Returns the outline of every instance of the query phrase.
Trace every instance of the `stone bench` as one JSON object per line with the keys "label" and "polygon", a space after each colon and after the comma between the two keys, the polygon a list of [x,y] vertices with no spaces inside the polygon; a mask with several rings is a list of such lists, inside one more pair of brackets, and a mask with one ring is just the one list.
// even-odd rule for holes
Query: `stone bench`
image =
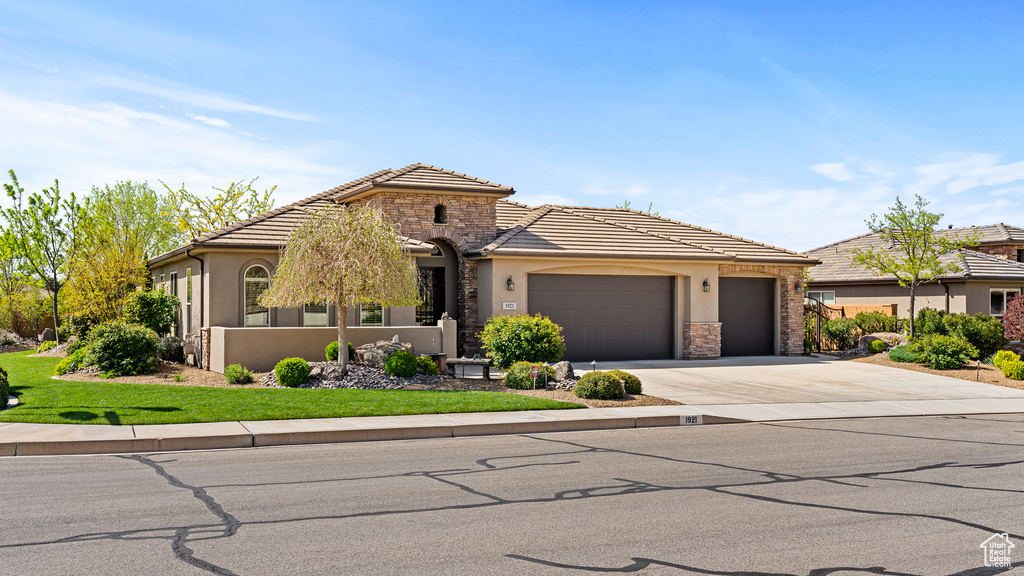
{"label": "stone bench", "polygon": [[459,358],[451,358],[446,361],[451,376],[456,376],[455,369],[456,366],[463,366],[463,378],[465,375],[465,366],[481,366],[483,371],[483,380],[490,380],[490,370],[493,360],[490,358],[473,358],[461,357]]}

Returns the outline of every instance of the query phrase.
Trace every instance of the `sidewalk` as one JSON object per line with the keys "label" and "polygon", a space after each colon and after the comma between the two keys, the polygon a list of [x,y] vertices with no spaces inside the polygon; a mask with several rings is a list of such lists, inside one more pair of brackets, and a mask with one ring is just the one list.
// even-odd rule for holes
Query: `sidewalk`
{"label": "sidewalk", "polygon": [[120,426],[0,423],[0,456],[86,454],[256,447],[296,444],[325,443],[548,432],[752,422],[866,417],[1024,413],[1023,397],[938,400],[903,400],[800,403],[683,405],[588,409],[367,417],[161,425]]}

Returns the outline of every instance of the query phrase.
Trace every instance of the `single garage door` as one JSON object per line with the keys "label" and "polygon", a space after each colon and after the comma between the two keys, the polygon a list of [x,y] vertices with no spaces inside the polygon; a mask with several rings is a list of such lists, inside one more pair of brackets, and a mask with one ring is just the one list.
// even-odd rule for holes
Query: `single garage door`
{"label": "single garage door", "polygon": [[669,359],[673,357],[673,298],[674,278],[669,276],[554,275],[550,274],[529,274],[527,283],[528,309],[530,314],[542,313],[564,329],[562,334],[566,342],[565,359],[572,361],[647,359]]}
{"label": "single garage door", "polygon": [[719,319],[722,324],[721,347],[722,356],[774,355],[775,307],[775,279],[767,278],[727,278],[719,278]]}

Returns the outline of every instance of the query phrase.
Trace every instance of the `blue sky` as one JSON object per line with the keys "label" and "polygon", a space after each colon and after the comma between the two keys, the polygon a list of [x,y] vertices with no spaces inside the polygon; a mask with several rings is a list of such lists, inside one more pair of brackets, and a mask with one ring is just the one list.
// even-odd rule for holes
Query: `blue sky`
{"label": "blue sky", "polygon": [[805,250],[866,231],[865,218],[884,211],[899,193],[906,201],[920,193],[955,226],[1003,222],[1024,227],[1023,12],[1016,3],[892,2],[465,3],[223,2],[0,2],[0,169],[13,168],[31,192],[61,180],[62,189],[85,193],[93,186],[127,179],[186,186],[195,192],[256,175],[266,186],[277,184],[277,204],[289,203],[377,170],[421,161],[515,187],[519,202],[611,206],[627,201],[682,221],[792,249]]}

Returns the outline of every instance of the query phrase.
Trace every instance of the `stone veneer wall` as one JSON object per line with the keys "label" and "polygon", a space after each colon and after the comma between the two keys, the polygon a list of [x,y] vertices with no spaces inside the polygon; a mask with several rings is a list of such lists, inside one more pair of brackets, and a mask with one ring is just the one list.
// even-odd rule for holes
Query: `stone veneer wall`
{"label": "stone veneer wall", "polygon": [[803,285],[803,267],[774,266],[768,265],[746,265],[728,264],[719,266],[719,275],[721,276],[734,272],[756,272],[770,275],[780,279],[779,324],[779,351],[781,355],[799,355],[803,353],[803,320],[804,308],[803,304],[804,296],[802,290],[798,292],[794,287]]}
{"label": "stone veneer wall", "polygon": [[200,329],[201,337],[200,353],[201,361],[201,370],[210,370],[210,327],[204,327]]}
{"label": "stone veneer wall", "polygon": [[688,359],[717,358],[721,355],[721,323],[696,323],[684,322],[683,327],[683,357]]}
{"label": "stone veneer wall", "polygon": [[[478,304],[477,263],[465,258],[463,254],[466,250],[482,247],[495,239],[496,227],[496,202],[494,197],[426,194],[422,193],[385,191],[377,193],[361,201],[372,204],[386,212],[398,228],[401,234],[417,240],[425,241],[441,238],[450,242],[458,255],[459,294],[457,307],[458,311],[459,355],[470,355],[480,352],[480,343],[477,335],[477,308]],[[446,207],[447,223],[441,224],[434,223],[434,207],[441,203]]]}
{"label": "stone veneer wall", "polygon": [[989,245],[987,246],[979,246],[971,247],[972,250],[983,253],[1002,257],[1010,260],[1017,261],[1018,250],[1024,249],[1024,245]]}

